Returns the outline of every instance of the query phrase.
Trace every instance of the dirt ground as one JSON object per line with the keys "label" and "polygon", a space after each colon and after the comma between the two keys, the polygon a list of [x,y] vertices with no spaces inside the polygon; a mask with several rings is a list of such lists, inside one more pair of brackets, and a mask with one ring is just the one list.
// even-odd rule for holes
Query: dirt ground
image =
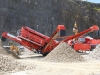
{"label": "dirt ground", "polygon": [[23,62],[24,64],[28,64],[26,63],[30,64],[34,64],[35,66],[35,68],[30,70],[22,71],[10,74],[8,75],[41,75],[39,74],[48,75],[100,75],[100,62],[98,61],[92,61],[86,62],[72,63],[65,62],[65,63],[46,62],[41,60],[43,57],[40,55],[32,55],[31,57],[25,58],[27,56],[23,57],[26,59],[18,59],[19,62]]}
{"label": "dirt ground", "polygon": [[[33,53],[33,55],[31,51],[29,52],[27,52],[28,50],[25,52],[21,55],[20,54],[21,59],[14,59],[21,63],[30,67],[30,66],[34,66],[34,68],[20,71],[20,70],[17,72],[12,73],[8,72],[6,72],[2,75],[100,75],[100,61],[88,60],[89,61],[74,62],[70,63],[72,62],[58,62],[44,61],[43,58],[44,58],[41,54],[37,54]],[[86,57],[88,56],[86,55],[81,55]],[[0,47],[0,48],[4,49],[1,47]]]}

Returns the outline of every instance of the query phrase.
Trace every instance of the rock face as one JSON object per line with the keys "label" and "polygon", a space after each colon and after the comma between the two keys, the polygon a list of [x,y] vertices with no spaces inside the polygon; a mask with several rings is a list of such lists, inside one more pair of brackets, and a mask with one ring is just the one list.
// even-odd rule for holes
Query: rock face
{"label": "rock face", "polygon": [[99,22],[100,17],[100,13],[99,8],[100,8],[100,4],[95,4],[87,2],[78,1],[68,0],[1,0],[0,3],[0,35],[3,31],[7,31],[11,33],[15,34],[17,30],[21,28],[22,26],[26,26],[31,27],[31,28],[36,30],[46,35],[50,36],[55,29],[58,24],[64,24],[66,26],[67,30],[67,34],[70,35],[72,34],[72,28],[74,24],[75,20],[76,21],[78,25],[79,31],[81,31],[88,28],[89,27],[95,24],[97,24],[99,27],[100,21]]}

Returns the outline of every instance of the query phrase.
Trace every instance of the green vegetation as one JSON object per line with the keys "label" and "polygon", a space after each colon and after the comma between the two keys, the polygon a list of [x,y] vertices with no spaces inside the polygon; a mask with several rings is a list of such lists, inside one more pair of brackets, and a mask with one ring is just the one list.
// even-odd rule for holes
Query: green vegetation
{"label": "green vegetation", "polygon": [[100,7],[94,7],[93,9],[97,11],[100,11]]}

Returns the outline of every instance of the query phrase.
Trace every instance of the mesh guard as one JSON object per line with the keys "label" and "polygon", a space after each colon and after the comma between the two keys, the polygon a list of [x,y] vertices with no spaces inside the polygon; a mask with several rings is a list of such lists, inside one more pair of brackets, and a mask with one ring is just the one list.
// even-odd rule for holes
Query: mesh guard
{"label": "mesh guard", "polygon": [[64,30],[60,30],[59,34],[59,38],[60,37],[66,36],[66,31]]}

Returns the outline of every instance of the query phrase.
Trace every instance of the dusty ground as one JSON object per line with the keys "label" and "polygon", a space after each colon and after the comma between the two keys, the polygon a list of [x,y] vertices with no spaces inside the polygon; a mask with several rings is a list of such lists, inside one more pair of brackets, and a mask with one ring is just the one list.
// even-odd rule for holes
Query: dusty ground
{"label": "dusty ground", "polygon": [[[19,56],[22,58],[20,59],[14,59],[18,61],[17,62],[23,63],[25,65],[30,66],[28,67],[33,66],[33,67],[32,69],[24,70],[17,72],[12,73],[10,72],[6,72],[3,74],[1,75],[100,75],[100,61],[91,60],[78,62],[71,62],[73,63],[69,62],[55,62],[47,61],[43,61],[44,57],[40,54],[34,54],[36,53],[30,54],[33,52],[29,52],[25,51],[26,52],[22,54],[24,55]],[[87,55],[83,55],[81,56],[87,57]]]}
{"label": "dusty ground", "polygon": [[23,57],[26,59],[18,59],[19,62],[23,62],[24,64],[28,64],[26,63],[31,64],[32,64],[36,65],[34,69],[23,71],[10,74],[8,75],[41,75],[39,74],[48,75],[100,75],[100,62],[98,61],[91,61],[87,62],[73,63],[66,63],[68,62],[64,63],[59,63],[51,62],[53,63],[49,62],[46,62],[41,60],[43,57],[36,55],[38,56],[33,55],[35,56],[32,56],[32,58],[27,58]]}

